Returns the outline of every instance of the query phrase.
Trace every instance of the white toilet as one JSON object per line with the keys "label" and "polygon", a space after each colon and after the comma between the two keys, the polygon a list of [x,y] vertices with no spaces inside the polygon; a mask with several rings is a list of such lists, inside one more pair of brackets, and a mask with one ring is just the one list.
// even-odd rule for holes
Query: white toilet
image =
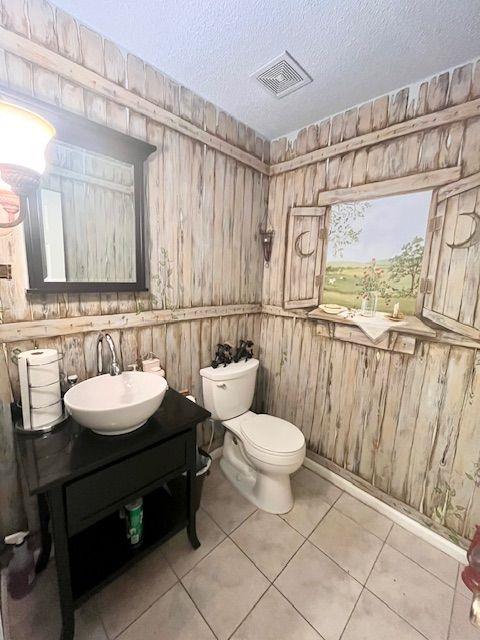
{"label": "white toilet", "polygon": [[293,496],[289,477],[303,464],[306,448],[304,435],[296,426],[284,420],[265,414],[256,414],[249,410],[253,400],[256,377],[259,361],[254,358],[216,368],[208,367],[201,370],[204,406],[211,412],[213,419],[220,420],[227,429],[220,466],[227,477],[232,483],[246,498],[260,509],[274,514],[287,513],[293,506]]}

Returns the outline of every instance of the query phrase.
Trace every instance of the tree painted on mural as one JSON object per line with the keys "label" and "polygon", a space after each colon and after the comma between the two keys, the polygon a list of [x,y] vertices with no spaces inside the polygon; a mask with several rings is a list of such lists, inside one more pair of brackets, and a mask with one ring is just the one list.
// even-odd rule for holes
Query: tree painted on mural
{"label": "tree painted on mural", "polygon": [[358,309],[363,300],[375,296],[378,311],[391,313],[394,304],[399,303],[400,312],[407,315],[415,313],[416,298],[419,287],[424,246],[424,233],[432,194],[419,192],[411,194],[384,197],[361,202],[338,203],[332,206],[327,251],[326,272],[323,285],[322,302]]}
{"label": "tree painted on mural", "polygon": [[362,229],[361,221],[365,218],[366,212],[370,204],[367,200],[364,202],[359,202],[343,203],[332,206],[331,211],[331,217],[328,241],[333,254],[337,257],[343,257],[343,251],[348,246],[358,242]]}
{"label": "tree painted on mural", "polygon": [[[423,238],[416,236],[409,242],[403,246],[400,253],[392,258],[390,265],[389,277],[393,285],[393,290],[398,293],[409,296],[415,295],[418,290],[424,246]],[[397,284],[406,279],[408,283],[406,287],[398,287]]]}

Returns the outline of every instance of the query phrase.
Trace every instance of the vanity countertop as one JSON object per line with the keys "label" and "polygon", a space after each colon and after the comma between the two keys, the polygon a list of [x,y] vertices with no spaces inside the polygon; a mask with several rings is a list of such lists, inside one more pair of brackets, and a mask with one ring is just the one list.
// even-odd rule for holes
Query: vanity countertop
{"label": "vanity countertop", "polygon": [[26,477],[29,490],[32,495],[43,492],[128,456],[173,437],[210,417],[208,411],[172,389],[168,389],[161,406],[144,426],[133,432],[125,435],[109,436],[99,435],[81,426],[71,418],[50,434],[31,436],[17,433],[18,456]]}

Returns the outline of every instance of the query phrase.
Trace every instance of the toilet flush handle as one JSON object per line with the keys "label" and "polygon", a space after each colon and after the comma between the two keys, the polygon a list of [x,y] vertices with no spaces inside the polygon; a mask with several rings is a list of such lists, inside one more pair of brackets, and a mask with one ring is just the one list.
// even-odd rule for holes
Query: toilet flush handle
{"label": "toilet flush handle", "polygon": [[222,389],[226,389],[226,384],[222,383],[221,384],[217,384],[217,387]]}

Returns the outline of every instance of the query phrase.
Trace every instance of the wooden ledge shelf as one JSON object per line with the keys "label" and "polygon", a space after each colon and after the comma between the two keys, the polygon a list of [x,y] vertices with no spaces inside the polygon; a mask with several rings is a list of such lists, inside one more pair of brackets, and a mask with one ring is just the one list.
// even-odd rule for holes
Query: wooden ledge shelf
{"label": "wooden ledge shelf", "polygon": [[328,314],[317,308],[307,314],[308,318],[316,321],[316,335],[340,340],[384,350],[408,354],[414,354],[416,345],[416,338],[436,338],[436,331],[428,326],[415,316],[407,316],[400,323],[392,322],[386,334],[376,341],[369,338],[357,325],[354,318],[345,317]]}

